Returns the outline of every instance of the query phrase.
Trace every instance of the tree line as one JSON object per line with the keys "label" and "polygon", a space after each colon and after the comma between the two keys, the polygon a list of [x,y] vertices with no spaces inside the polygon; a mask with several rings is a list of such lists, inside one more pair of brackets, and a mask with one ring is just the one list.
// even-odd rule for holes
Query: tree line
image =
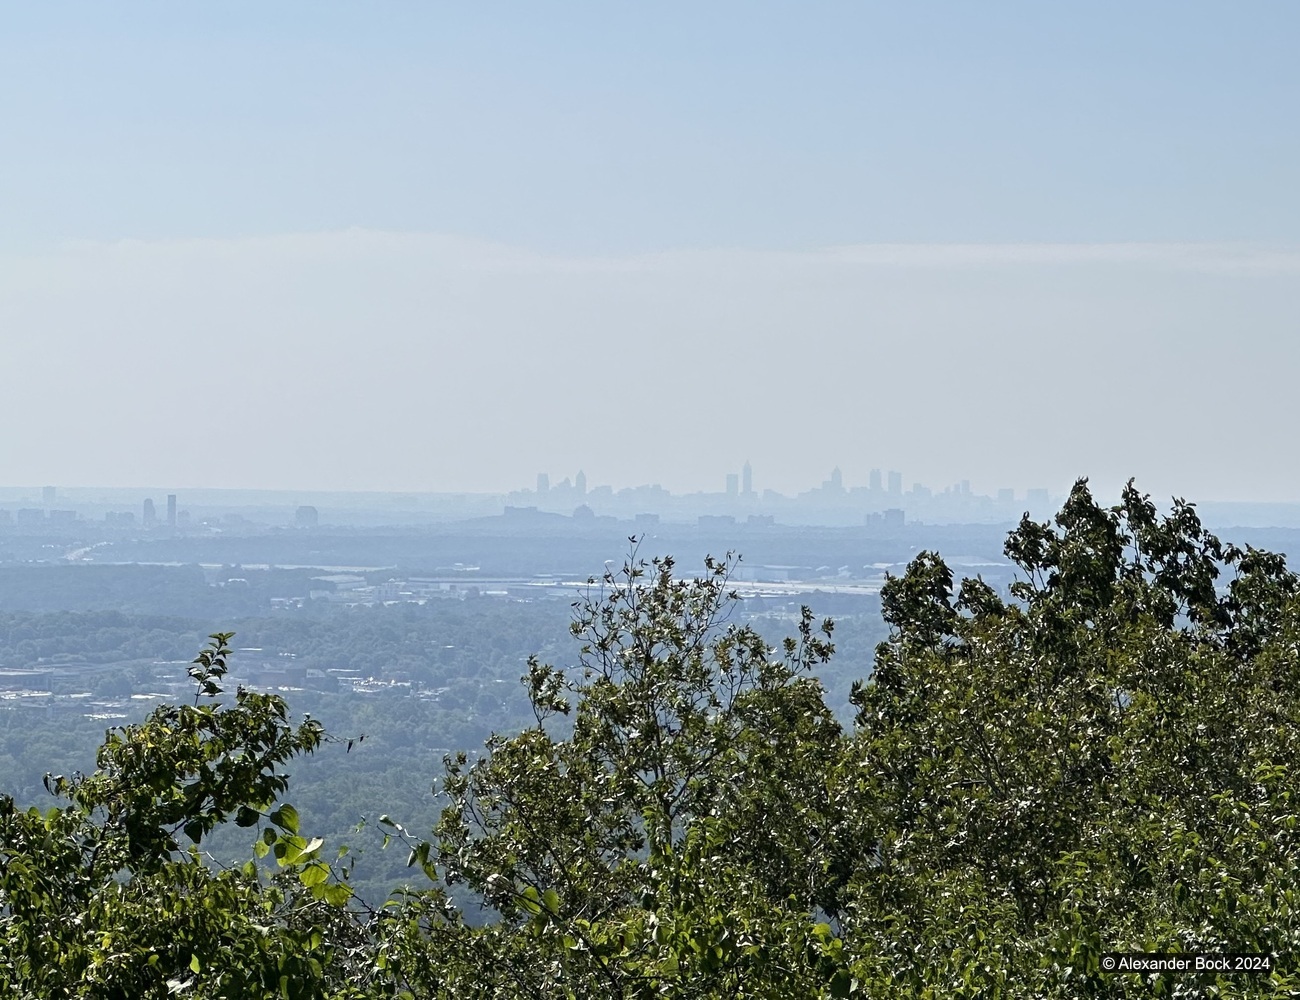
{"label": "tree line", "polygon": [[[197,696],[108,735],[92,773],[50,778],[57,805],[24,809],[0,797],[0,986],[16,997],[983,997],[1292,996],[1296,991],[1298,817],[1293,793],[1300,742],[1300,586],[1281,555],[1219,541],[1181,500],[1166,515],[1130,484],[1115,506],[1102,507],[1081,480],[1053,522],[1022,521],[1005,542],[1019,579],[1002,594],[977,578],[957,581],[938,553],[923,552],[881,592],[888,637],[877,647],[874,671],[853,688],[853,721],[837,718],[814,674],[835,656],[834,624],[806,610],[779,644],[736,616],[730,559],[708,560],[701,575],[682,576],[671,558],[630,558],[574,606],[575,655],[565,669],[532,658],[524,681],[532,722],[513,735],[493,735],[480,753],[449,753],[434,787],[441,814],[431,831],[383,819],[392,849],[404,851],[414,884],[381,905],[362,904],[351,888],[347,849],[314,836],[285,798],[291,761],[311,753],[350,753],[355,738],[290,718],[278,695],[223,691],[231,636],[218,633],[191,667]],[[1102,956],[1122,952],[1256,952],[1267,969],[1194,975],[1107,972]],[[246,864],[215,866],[202,853],[214,830],[233,823],[254,841]]]}

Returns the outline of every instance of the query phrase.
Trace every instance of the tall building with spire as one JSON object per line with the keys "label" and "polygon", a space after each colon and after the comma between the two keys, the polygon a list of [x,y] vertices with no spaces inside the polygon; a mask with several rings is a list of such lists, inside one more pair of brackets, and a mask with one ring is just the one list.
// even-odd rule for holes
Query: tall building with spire
{"label": "tall building with spire", "polygon": [[574,480],[576,492],[580,495],[585,495],[587,491],[587,478],[584,471],[579,470]]}

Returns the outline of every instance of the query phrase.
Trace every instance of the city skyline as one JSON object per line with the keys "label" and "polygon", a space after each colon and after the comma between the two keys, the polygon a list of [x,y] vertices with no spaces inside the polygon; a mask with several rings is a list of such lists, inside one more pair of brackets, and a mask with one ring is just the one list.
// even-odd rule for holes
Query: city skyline
{"label": "city skyline", "polygon": [[[537,471],[530,486],[521,484],[518,476],[514,484],[500,489],[458,489],[442,490],[366,488],[324,489],[311,486],[239,487],[210,484],[126,485],[69,482],[61,485],[0,483],[0,503],[28,502],[47,508],[58,504],[62,491],[73,490],[81,494],[138,492],[147,505],[159,495],[167,506],[166,514],[154,514],[155,519],[175,524],[177,492],[279,494],[393,495],[506,497],[523,494],[579,496],[604,492],[622,493],[650,489],[679,497],[695,495],[759,499],[766,495],[790,500],[818,493],[824,496],[873,494],[902,496],[947,494],[977,496],[1004,501],[1046,497],[1063,498],[1078,478],[1086,478],[1095,492],[1104,493],[1112,484],[1086,475],[1072,478],[1067,482],[1047,485],[1024,480],[1014,484],[966,478],[925,482],[888,466],[848,466],[856,471],[848,476],[843,470],[847,463],[833,465],[822,479],[814,476],[790,490],[765,485],[761,473],[747,460],[731,468],[721,467],[705,482],[674,488],[650,477],[633,477],[618,484],[587,475],[584,465],[567,474],[564,469]],[[1211,498],[1211,502],[1242,503],[1292,502],[1242,498]],[[1160,494],[1136,478],[1136,487],[1159,498]]]}
{"label": "city skyline", "polygon": [[[648,482],[618,486],[611,484],[588,485],[588,478],[581,468],[571,478],[553,479],[550,470],[537,473],[534,491],[538,496],[559,493],[581,497],[598,490],[624,491],[642,489],[662,489],[675,497],[695,494],[725,496],[736,498],[760,498],[768,494],[792,499],[819,492],[829,496],[838,494],[851,495],[866,492],[888,496],[925,495],[942,492],[1009,500],[1032,494],[1045,497],[1053,494],[1052,490],[1042,486],[1020,487],[1000,486],[984,494],[973,488],[971,480],[963,479],[938,488],[916,481],[907,484],[902,472],[894,469],[870,468],[863,484],[845,483],[841,466],[835,465],[823,482],[791,494],[770,488],[755,488],[752,463],[746,461],[734,471],[722,472],[722,489],[703,488],[676,492],[659,484]],[[528,491],[522,488],[509,491],[511,495]]]}
{"label": "city skyline", "polygon": [[[715,474],[716,483],[675,490],[650,480],[630,481],[620,484],[591,481],[582,467],[568,475],[539,470],[531,487],[519,486],[504,490],[388,490],[359,488],[350,490],[318,490],[307,488],[242,489],[200,485],[182,486],[106,486],[97,484],[29,485],[0,484],[0,503],[24,493],[32,502],[48,508],[57,504],[70,489],[81,493],[105,490],[115,493],[136,491],[147,505],[156,503],[152,494],[161,495],[166,504],[166,515],[154,514],[156,519],[175,523],[177,491],[204,492],[220,491],[286,494],[293,493],[394,494],[507,496],[524,492],[581,496],[602,491],[624,492],[650,488],[675,496],[708,495],[760,498],[767,494],[793,499],[808,493],[847,494],[870,492],[886,495],[947,492],[994,497],[1009,490],[1016,496],[1043,491],[1056,496],[1066,492],[1041,486],[1000,486],[982,491],[965,478],[937,487],[918,481],[908,481],[901,471],[873,466],[859,482],[845,477],[841,466],[835,465],[823,479],[791,492],[764,486],[754,473],[752,463],[746,461],[734,469]],[[736,489],[730,488],[733,477]]]}
{"label": "city skyline", "polygon": [[[579,494],[577,476],[559,478],[544,495],[529,487],[494,493],[423,493],[413,492],[79,487],[75,486],[0,487],[0,531],[51,531],[65,537],[97,522],[118,533],[177,534],[281,525],[300,529],[376,525],[451,523],[489,518],[538,516],[576,522],[584,517],[610,523],[621,521],[642,532],[659,523],[682,525],[717,521],[715,527],[810,526],[870,525],[881,517],[933,524],[983,524],[1016,522],[1024,512],[1040,520],[1053,517],[1064,494],[1037,488],[1002,488],[988,494],[961,482],[942,488],[889,492],[887,469],[869,470],[865,486],[832,475],[805,491],[787,494],[755,488],[749,495],[718,490],[674,493],[652,483],[616,488],[598,483]],[[1300,528],[1300,503],[1199,501],[1191,497],[1207,522],[1222,527],[1238,526]],[[156,500],[176,496],[175,519]],[[1092,484],[1093,494],[1105,504],[1119,499]],[[1167,509],[1172,498],[1151,493],[1156,506]]]}
{"label": "city skyline", "polygon": [[[1020,490],[1006,486],[984,495],[965,480],[936,489],[915,481],[905,488],[900,470],[870,468],[864,484],[846,480],[838,465],[819,484],[789,495],[762,486],[748,460],[735,472],[721,472],[723,489],[674,492],[652,482],[634,486],[590,485],[584,470],[554,480],[549,470],[536,473],[533,487],[493,493],[398,493],[202,490],[166,493],[166,515],[161,514],[150,490],[42,486],[38,507],[31,491],[0,487],[0,525],[31,529],[44,525],[68,527],[83,521],[101,521],[117,530],[173,533],[238,527],[256,522],[279,523],[290,509],[294,528],[313,528],[331,523],[331,512],[346,523],[363,523],[377,508],[388,507],[381,520],[403,508],[403,518],[452,520],[499,515],[514,518],[541,514],[653,523],[716,523],[720,528],[743,521],[752,527],[778,523],[793,525],[903,524],[905,519],[936,523],[981,523],[1013,521],[1026,512],[1040,518],[1052,516],[1063,497],[1039,486]],[[180,499],[195,501],[198,516],[180,505]]]}

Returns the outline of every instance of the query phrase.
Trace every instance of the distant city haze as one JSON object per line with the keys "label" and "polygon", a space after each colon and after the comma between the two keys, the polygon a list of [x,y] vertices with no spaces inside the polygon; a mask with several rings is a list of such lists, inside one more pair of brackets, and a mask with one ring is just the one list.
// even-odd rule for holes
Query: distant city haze
{"label": "distant city haze", "polygon": [[1147,490],[1209,500],[1300,499],[1300,471],[1278,444],[1300,420],[1300,396],[1292,389],[1300,348],[1300,252],[1219,245],[872,245],[803,252],[699,251],[573,258],[443,236],[357,231],[249,239],[89,243],[8,262],[0,274],[0,329],[11,331],[0,381],[0,474],[8,484],[458,491],[509,491],[546,469],[619,486],[657,483],[676,492],[723,488],[723,474],[752,461],[756,488],[798,493],[839,465],[847,485],[866,485],[870,468],[900,469],[907,484],[971,481],[979,492],[1044,487],[1062,493],[1076,475],[1091,475],[1105,496],[1133,474]]}
{"label": "distant city haze", "polygon": [[1244,9],[1198,0],[1141,4],[795,3],[485,5],[306,3],[191,5],[10,4],[0,49],[0,132],[6,137],[0,217],[0,485],[201,488],[509,493],[545,470],[619,488],[657,484],[678,493],[717,489],[749,459],[756,489],[798,494],[839,468],[849,490],[880,467],[936,489],[967,480],[978,494],[1045,488],[1060,496],[1080,474],[1111,498],[1130,475],[1158,497],[1298,502],[1300,474],[1288,441],[1300,418],[1300,187],[1294,180],[1300,153],[1300,4],[1263,0]]}

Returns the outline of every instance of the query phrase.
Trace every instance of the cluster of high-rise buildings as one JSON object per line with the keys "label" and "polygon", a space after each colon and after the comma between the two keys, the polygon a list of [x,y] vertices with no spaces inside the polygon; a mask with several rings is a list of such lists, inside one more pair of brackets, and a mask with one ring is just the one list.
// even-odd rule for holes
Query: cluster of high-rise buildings
{"label": "cluster of high-rise buildings", "polygon": [[1048,491],[1001,489],[991,496],[976,494],[967,480],[936,491],[918,482],[905,489],[901,471],[871,469],[864,484],[850,485],[837,467],[821,483],[793,496],[758,487],[752,463],[746,461],[739,469],[722,473],[719,490],[676,495],[657,483],[616,489],[608,485],[591,485],[584,470],[554,481],[548,472],[537,473],[535,487],[504,494],[283,494],[269,491],[237,495],[229,491],[194,491],[187,497],[194,512],[179,509],[177,493],[141,498],[142,491],[76,489],[62,492],[51,486],[39,491],[39,506],[33,491],[5,490],[16,509],[0,506],[0,530],[18,529],[19,534],[84,532],[96,521],[111,529],[108,538],[133,530],[146,533],[245,532],[271,526],[313,530],[317,527],[455,520],[531,511],[550,515],[610,517],[648,524],[655,521],[691,523],[703,518],[730,518],[757,525],[774,522],[796,525],[896,524],[900,519],[938,523],[1014,522],[1027,511],[1039,518],[1055,513]]}
{"label": "cluster of high-rise buildings", "polygon": [[1036,515],[1050,513],[1052,500],[1046,489],[1030,489],[1018,497],[1016,490],[1004,487],[991,497],[975,493],[967,479],[939,491],[915,482],[905,491],[903,474],[896,470],[870,469],[866,485],[847,486],[838,466],[820,485],[793,496],[755,488],[753,467],[747,460],[739,471],[725,473],[722,491],[675,495],[657,484],[617,489],[607,486],[589,487],[584,472],[553,485],[549,473],[538,473],[535,491],[521,490],[508,495],[507,504],[525,504],[545,511],[568,513],[583,507],[604,515],[629,516],[642,513],[689,519],[699,516],[733,514],[770,515],[803,522],[852,523],[864,517],[882,516],[953,521],[1014,520],[1027,509]]}

